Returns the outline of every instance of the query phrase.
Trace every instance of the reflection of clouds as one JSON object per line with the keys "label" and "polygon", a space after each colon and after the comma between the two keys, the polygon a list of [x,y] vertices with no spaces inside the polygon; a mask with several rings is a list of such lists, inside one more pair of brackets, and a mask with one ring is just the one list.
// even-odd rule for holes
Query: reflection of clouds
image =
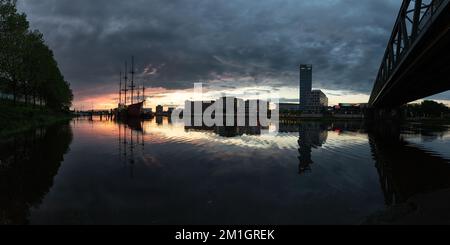
{"label": "reflection of clouds", "polygon": [[[258,151],[258,154],[265,154],[260,151],[265,149],[268,157],[277,153],[268,150],[276,150],[279,152],[297,150],[298,146],[298,133],[285,133],[269,134],[263,133],[257,136],[247,135],[231,138],[221,137],[213,132],[205,131],[186,131],[183,124],[176,124],[168,125],[166,120],[163,126],[158,126],[153,122],[144,122],[145,140],[146,142],[158,144],[173,143],[188,144],[200,148],[206,153],[211,154],[219,160],[238,157],[245,159],[252,156],[252,150]],[[367,135],[357,133],[349,134],[341,134],[329,131],[327,137],[327,142],[321,147],[329,151],[339,151],[340,148],[350,148],[355,145],[367,144]]]}
{"label": "reflection of clouds", "polygon": [[[216,143],[226,146],[233,146],[241,148],[265,149],[270,148],[286,149],[296,149],[296,134],[290,134],[277,135],[271,134],[263,134],[259,136],[244,135],[239,137],[229,138],[221,137],[213,132],[197,131],[186,131],[183,124],[173,124],[169,126],[163,126],[159,127],[153,122],[146,122],[144,125],[144,131],[150,136],[145,138],[145,140],[155,143],[166,143],[170,142],[187,143],[195,145],[219,145]],[[163,124],[167,124],[166,120]]]}
{"label": "reflection of clouds", "polygon": [[423,150],[433,155],[439,156],[450,160],[450,153],[448,150],[448,144],[450,141],[450,131],[446,130],[448,131],[437,133],[433,136],[429,136],[405,135],[401,136],[404,140],[413,146]]}

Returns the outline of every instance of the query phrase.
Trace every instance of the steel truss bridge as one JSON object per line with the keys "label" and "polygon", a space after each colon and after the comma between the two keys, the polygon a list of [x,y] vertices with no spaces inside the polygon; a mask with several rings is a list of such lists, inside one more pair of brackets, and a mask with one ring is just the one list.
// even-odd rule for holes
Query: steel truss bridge
{"label": "steel truss bridge", "polygon": [[450,0],[404,0],[397,18],[382,61],[374,86],[369,103],[372,108],[394,108],[413,101],[449,90],[450,86]]}

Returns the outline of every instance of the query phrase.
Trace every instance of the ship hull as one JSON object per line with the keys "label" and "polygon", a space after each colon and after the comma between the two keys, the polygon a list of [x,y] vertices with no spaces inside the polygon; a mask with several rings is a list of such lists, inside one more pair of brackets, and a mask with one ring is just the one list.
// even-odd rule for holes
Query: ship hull
{"label": "ship hull", "polygon": [[127,110],[127,116],[133,118],[140,118],[142,114],[143,108],[143,102],[141,102],[139,103],[133,104],[128,106],[126,112]]}
{"label": "ship hull", "polygon": [[129,105],[125,107],[119,108],[115,110],[116,118],[117,119],[132,119],[141,118],[143,110],[143,103],[145,102],[142,102],[130,105]]}

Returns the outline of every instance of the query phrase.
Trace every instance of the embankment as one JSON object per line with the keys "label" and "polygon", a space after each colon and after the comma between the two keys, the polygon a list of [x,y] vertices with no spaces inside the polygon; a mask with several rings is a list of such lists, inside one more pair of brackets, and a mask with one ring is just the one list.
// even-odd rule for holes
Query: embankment
{"label": "embankment", "polygon": [[66,121],[71,119],[72,115],[69,113],[56,112],[48,108],[44,107],[20,104],[14,105],[10,101],[0,100],[0,137],[4,137],[10,135],[26,131],[35,128],[39,127],[48,126],[60,122]]}

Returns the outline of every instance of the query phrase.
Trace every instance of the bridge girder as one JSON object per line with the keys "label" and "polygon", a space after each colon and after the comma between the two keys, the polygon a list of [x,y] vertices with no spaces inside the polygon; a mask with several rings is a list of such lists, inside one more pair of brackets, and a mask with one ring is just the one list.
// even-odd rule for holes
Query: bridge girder
{"label": "bridge girder", "polygon": [[[434,59],[429,55],[433,53],[444,55],[449,54],[449,48],[444,45],[450,46],[449,31],[450,27],[448,14],[450,0],[404,0],[397,19],[377,76],[369,103],[373,107],[379,107],[396,106],[413,101],[420,98],[432,95],[443,90],[450,89],[450,82],[448,87],[445,84],[437,86],[433,85],[422,91],[412,91],[407,95],[399,95],[395,98],[395,93],[400,93],[404,90],[408,91],[408,87],[403,84],[407,80],[413,82],[414,79],[419,79],[420,72],[424,73],[420,79],[425,80],[435,79],[445,83],[449,82],[444,70],[448,67],[449,61],[446,60],[440,64],[437,60],[436,67],[430,66],[428,61],[424,63],[425,59]],[[421,70],[421,66],[428,69],[428,74],[426,69]]]}

